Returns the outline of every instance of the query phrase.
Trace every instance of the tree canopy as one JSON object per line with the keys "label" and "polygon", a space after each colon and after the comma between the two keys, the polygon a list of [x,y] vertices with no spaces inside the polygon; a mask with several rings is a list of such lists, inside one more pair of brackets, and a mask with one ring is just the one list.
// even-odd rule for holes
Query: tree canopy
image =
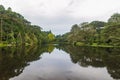
{"label": "tree canopy", "polygon": [[[59,39],[65,39],[60,41],[65,41],[70,44],[81,45],[103,45],[116,46],[120,46],[120,14],[118,13],[116,13],[112,15],[108,20],[108,22],[100,21],[93,21],[89,23],[90,22],[83,22],[79,24],[81,25],[75,24],[73,25],[70,31],[69,33],[68,31],[68,33],[61,36],[58,37],[63,37],[65,38],[60,38],[56,37]],[[65,35],[67,36],[64,36]]]}
{"label": "tree canopy", "polygon": [[[40,26],[36,25],[31,25],[31,22],[30,22],[24,18],[21,14],[15,12],[14,13],[10,7],[7,9],[5,9],[3,5],[0,5],[0,21],[1,19],[0,24],[1,24],[0,29],[0,33],[1,43],[7,44],[18,45],[24,44],[25,45],[29,45],[40,44],[47,43],[53,40],[52,38],[51,40],[51,35],[49,38],[49,34],[46,32],[41,30],[43,29]],[[53,35],[51,31],[52,37],[53,39],[53,37],[54,33]]]}

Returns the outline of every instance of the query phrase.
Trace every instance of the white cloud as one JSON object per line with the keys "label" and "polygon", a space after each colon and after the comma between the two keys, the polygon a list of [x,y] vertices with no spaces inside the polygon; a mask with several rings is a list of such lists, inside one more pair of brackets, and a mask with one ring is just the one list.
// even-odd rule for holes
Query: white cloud
{"label": "white cloud", "polygon": [[72,16],[76,18],[81,18],[79,17],[85,16],[89,18],[90,17],[95,17],[103,15],[107,13],[115,10],[116,9],[120,8],[120,1],[115,0],[117,1],[113,0],[86,0],[81,4],[77,3],[80,5],[74,5],[69,7],[68,10],[70,10],[72,12],[71,15]]}
{"label": "white cloud", "polygon": [[[5,7],[9,7],[9,6],[15,11],[20,13],[24,16],[34,24],[43,25],[42,27],[46,30],[50,30],[52,27],[50,27],[50,25],[54,25],[55,26],[53,30],[54,31],[59,29],[56,29],[60,26],[57,25],[69,26],[67,27],[61,27],[62,28],[67,28],[63,30],[65,30],[71,27],[70,25],[77,23],[79,23],[83,21],[100,20],[104,20],[106,21],[112,14],[116,12],[120,12],[119,7],[120,9],[120,1],[118,0],[22,0],[24,1],[18,0],[2,0],[0,3],[4,5]],[[64,32],[66,31],[61,31]]]}

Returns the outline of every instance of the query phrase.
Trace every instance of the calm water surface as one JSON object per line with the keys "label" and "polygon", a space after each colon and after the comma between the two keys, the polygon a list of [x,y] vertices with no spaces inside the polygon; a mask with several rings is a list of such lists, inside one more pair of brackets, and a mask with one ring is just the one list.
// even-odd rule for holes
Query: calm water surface
{"label": "calm water surface", "polygon": [[58,46],[48,45],[50,46],[33,47],[5,48],[1,48],[0,59],[0,80],[120,80],[120,49],[112,48],[102,48],[82,47],[75,47],[67,45],[62,46]]}

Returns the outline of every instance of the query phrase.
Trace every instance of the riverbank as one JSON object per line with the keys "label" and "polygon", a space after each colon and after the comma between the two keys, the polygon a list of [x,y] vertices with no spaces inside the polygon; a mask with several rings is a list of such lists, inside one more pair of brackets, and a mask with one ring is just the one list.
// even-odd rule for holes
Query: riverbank
{"label": "riverbank", "polygon": [[11,46],[11,44],[6,44],[0,43],[0,47],[4,47]]}
{"label": "riverbank", "polygon": [[116,47],[120,47],[120,46],[116,46],[103,44],[99,44],[95,43],[91,44],[91,45],[80,42],[76,42],[75,46],[85,46],[98,47],[104,47],[102,48],[107,47],[105,48],[109,47],[107,48]]}
{"label": "riverbank", "polygon": [[[22,46],[20,44],[18,45],[12,44],[0,43],[0,47],[7,47],[12,46],[10,47],[18,46]],[[32,46],[29,44],[25,44],[25,46]]]}

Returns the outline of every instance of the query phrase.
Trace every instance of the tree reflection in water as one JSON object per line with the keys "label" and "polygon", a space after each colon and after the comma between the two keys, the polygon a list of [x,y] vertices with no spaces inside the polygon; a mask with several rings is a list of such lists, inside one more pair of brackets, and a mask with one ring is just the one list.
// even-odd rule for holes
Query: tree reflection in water
{"label": "tree reflection in water", "polygon": [[40,59],[40,55],[45,52],[50,52],[48,53],[52,52],[52,51],[54,48],[55,47],[51,45],[49,46],[40,46],[42,47],[38,46],[24,47],[25,46],[13,47],[8,47],[0,48],[0,80],[9,80],[9,78],[16,76],[17,76],[22,73],[25,67],[29,65],[30,62]]}
{"label": "tree reflection in water", "polygon": [[108,72],[111,76],[112,77],[115,79],[120,79],[120,48],[103,48],[87,47],[76,47],[68,45],[64,46],[57,46],[58,49],[61,49],[66,52],[70,54],[71,59],[73,63],[77,63],[81,66],[86,67],[90,66],[98,68],[101,67],[106,67],[108,71]]}
{"label": "tree reflection in water", "polygon": [[118,48],[103,48],[85,47],[76,47],[68,45],[58,46],[59,45],[53,46],[54,45],[49,45],[47,46],[36,46],[26,47],[22,46],[16,47],[8,47],[0,48],[0,80],[8,80],[13,77],[17,76],[23,72],[24,68],[30,64],[30,62],[38,60],[42,57],[40,57],[44,52],[48,52],[51,53],[54,49],[55,47],[64,51],[69,54],[70,54],[71,60],[72,62],[76,64],[76,63],[83,67],[87,67],[91,66],[96,68],[105,67],[107,68],[108,72],[111,76],[112,78],[116,79],[120,79],[120,49]]}

